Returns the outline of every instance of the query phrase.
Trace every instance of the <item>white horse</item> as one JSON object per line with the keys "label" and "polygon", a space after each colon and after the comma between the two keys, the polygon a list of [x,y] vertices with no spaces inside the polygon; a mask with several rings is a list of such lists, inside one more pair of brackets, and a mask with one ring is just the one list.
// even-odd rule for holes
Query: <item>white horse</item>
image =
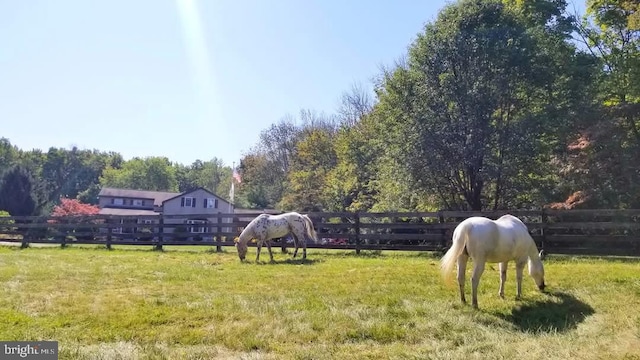
{"label": "white horse", "polygon": [[511,215],[505,215],[494,221],[484,217],[471,217],[461,222],[454,230],[452,245],[441,260],[441,269],[446,282],[451,279],[453,267],[457,264],[457,276],[462,304],[466,302],[464,292],[466,265],[469,257],[473,260],[474,266],[471,279],[472,289],[472,306],[477,309],[477,288],[485,266],[485,262],[499,263],[500,277],[499,297],[504,298],[504,287],[508,262],[514,260],[516,264],[517,299],[521,298],[521,285],[524,265],[528,261],[529,273],[541,291],[545,289],[544,274],[544,269],[541,259],[542,252],[538,253],[536,245],[524,223],[516,217]]}
{"label": "white horse", "polygon": [[306,259],[306,236],[310,237],[315,242],[317,242],[317,236],[311,220],[307,215],[302,215],[296,212],[291,212],[277,215],[262,214],[258,216],[248,224],[239,236],[236,246],[240,260],[244,260],[247,252],[247,243],[252,239],[257,239],[257,250],[256,263],[259,259],[262,244],[266,243],[269,253],[271,262],[273,257],[270,240],[276,238],[280,238],[289,234],[293,235],[295,248],[293,256],[295,259],[301,241],[303,248],[303,259]]}

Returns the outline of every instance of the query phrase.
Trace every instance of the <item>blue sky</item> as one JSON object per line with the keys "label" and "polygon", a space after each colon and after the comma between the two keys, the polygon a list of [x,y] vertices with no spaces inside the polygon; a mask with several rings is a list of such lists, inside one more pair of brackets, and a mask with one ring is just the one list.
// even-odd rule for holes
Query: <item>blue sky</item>
{"label": "blue sky", "polygon": [[427,22],[433,20],[447,1],[397,0],[393,1],[335,0],[215,0],[207,1],[159,0],[111,1],[32,0],[1,2],[0,10],[0,134],[22,149],[77,146],[82,149],[120,152],[126,159],[136,156],[166,156],[171,160],[185,164],[217,157],[230,165],[257,143],[259,133],[288,114],[296,115],[301,108],[332,113],[337,109],[340,94],[356,82],[369,86],[371,78],[379,73],[380,65],[390,65],[406,52],[407,47]]}

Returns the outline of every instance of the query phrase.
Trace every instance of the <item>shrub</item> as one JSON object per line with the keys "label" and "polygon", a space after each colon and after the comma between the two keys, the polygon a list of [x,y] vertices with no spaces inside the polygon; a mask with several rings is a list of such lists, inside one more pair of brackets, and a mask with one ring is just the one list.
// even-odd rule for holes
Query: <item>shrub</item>
{"label": "shrub", "polygon": [[190,235],[186,226],[182,225],[179,225],[174,228],[174,239],[177,240],[186,240]]}

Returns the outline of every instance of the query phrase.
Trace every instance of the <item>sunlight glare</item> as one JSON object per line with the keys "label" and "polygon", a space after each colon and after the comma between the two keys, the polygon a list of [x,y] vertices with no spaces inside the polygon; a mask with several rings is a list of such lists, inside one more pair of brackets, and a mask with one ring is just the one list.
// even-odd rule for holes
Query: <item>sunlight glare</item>
{"label": "sunlight glare", "polygon": [[[216,122],[216,126],[223,126],[225,122],[221,121],[219,105],[218,104],[219,99],[216,93],[214,74],[211,70],[211,63],[198,7],[195,0],[176,0],[181,25],[192,77],[200,105],[204,112],[201,119],[205,122],[212,121]],[[222,129],[218,128],[218,132]]]}

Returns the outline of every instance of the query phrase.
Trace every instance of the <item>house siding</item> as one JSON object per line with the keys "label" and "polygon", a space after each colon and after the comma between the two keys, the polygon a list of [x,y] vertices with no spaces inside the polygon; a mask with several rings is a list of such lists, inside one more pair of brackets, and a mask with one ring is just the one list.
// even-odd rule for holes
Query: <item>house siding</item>
{"label": "house siding", "polygon": [[[100,196],[98,204],[100,208],[116,208],[141,209],[154,210],[154,199],[142,198],[127,197],[107,196]],[[119,205],[112,203],[116,199],[123,199],[123,204]],[[135,205],[136,201],[142,202],[142,205]]]}
{"label": "house siding", "polygon": [[[230,223],[234,219],[228,218],[220,219],[216,217],[207,217],[208,213],[212,215],[223,213],[233,213],[233,207],[230,203],[219,197],[214,195],[203,189],[196,189],[194,191],[182,194],[174,198],[167,200],[163,203],[163,215],[194,215],[193,220],[198,219],[206,219],[210,223],[208,226],[213,226],[210,224],[218,224],[218,220],[222,220],[222,223]],[[171,218],[165,218],[163,223],[172,225],[181,224],[185,224],[188,219],[184,218],[173,219]],[[212,198],[217,201],[217,207],[207,209],[204,205],[207,198]],[[184,201],[183,198],[191,198],[195,199],[195,206],[187,206]],[[168,233],[174,230],[171,226],[164,229]],[[222,228],[222,232],[230,232],[232,228]]]}

